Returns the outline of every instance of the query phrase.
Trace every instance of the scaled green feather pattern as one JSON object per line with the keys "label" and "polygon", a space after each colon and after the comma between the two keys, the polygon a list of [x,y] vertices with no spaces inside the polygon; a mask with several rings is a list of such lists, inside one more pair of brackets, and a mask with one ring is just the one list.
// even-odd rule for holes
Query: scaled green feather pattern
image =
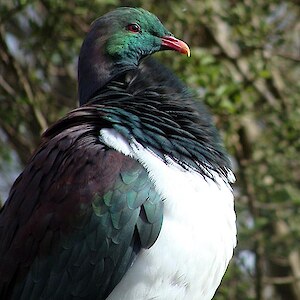
{"label": "scaled green feather pattern", "polygon": [[[0,268],[1,274],[0,282],[3,293],[12,281],[15,285],[12,294],[0,299],[28,300],[49,299],[105,299],[122,278],[141,249],[151,247],[157,238],[161,229],[163,214],[163,202],[147,172],[140,163],[112,149],[108,149],[98,141],[99,130],[95,124],[95,119],[101,126],[102,120],[88,108],[75,111],[47,132],[45,140],[13,187],[11,194],[12,199],[3,210],[0,225],[0,235],[13,236],[11,245],[5,242],[1,246]],[[30,218],[23,223],[20,231],[15,234],[14,227],[5,232],[1,231],[2,222],[16,223],[15,216],[26,202]],[[54,176],[50,181],[46,174],[50,171],[61,176]],[[11,247],[9,261],[3,247]],[[77,127],[78,118],[87,125]],[[39,188],[36,190],[36,180],[39,180]],[[79,150],[84,146],[84,156]],[[64,176],[67,167],[69,171],[68,176]],[[35,202],[41,193],[40,202]],[[24,193],[28,188],[32,193]]]}

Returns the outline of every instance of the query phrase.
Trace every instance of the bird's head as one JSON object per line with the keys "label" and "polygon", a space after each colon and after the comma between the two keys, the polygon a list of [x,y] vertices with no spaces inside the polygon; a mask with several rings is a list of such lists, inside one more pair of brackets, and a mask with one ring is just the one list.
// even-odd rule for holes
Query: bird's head
{"label": "bird's head", "polygon": [[182,41],[175,38],[162,24],[156,16],[145,10],[140,8],[136,8],[122,7],[108,13],[94,21],[81,49],[78,68],[80,104],[85,104],[92,95],[110,80],[122,73],[136,68],[142,58],[162,50],[173,50],[189,56],[190,50],[187,44]]}
{"label": "bird's head", "polygon": [[168,49],[175,50],[188,55],[191,53],[186,43],[175,38],[162,24],[157,17],[144,9],[134,8],[120,8],[104,16],[111,22],[109,30],[111,30],[111,34],[106,43],[106,53],[110,56],[118,60],[124,60],[124,63],[128,63],[137,64],[140,59],[155,52]]}

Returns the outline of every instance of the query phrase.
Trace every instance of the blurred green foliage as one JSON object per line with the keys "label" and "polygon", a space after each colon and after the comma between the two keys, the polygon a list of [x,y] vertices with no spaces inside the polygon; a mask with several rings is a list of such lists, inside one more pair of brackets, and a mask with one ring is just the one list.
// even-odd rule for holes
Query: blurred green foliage
{"label": "blurred green foliage", "polygon": [[[298,1],[256,0],[239,1],[233,0],[146,1],[96,0],[92,1],[24,0],[2,0],[0,4],[0,161],[3,166],[13,157],[10,153],[16,153],[24,165],[40,139],[40,135],[48,126],[77,105],[76,66],[80,46],[92,20],[117,6],[141,6],[155,13],[175,35],[189,43],[193,56],[189,58],[162,53],[156,55],[193,89],[198,93],[200,99],[208,105],[214,116],[232,158],[238,180],[235,186],[239,233],[239,243],[233,260],[215,299],[300,299],[300,257],[298,242],[300,235],[300,164],[299,160],[300,144],[300,108],[299,104],[300,86],[300,10]],[[5,173],[5,169],[0,167],[0,172]]]}

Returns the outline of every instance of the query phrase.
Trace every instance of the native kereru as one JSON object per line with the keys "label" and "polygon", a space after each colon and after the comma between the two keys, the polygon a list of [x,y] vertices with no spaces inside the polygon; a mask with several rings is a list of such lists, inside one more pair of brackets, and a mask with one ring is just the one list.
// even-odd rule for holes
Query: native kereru
{"label": "native kereru", "polygon": [[172,50],[189,55],[190,51],[186,43],[175,38],[161,23],[156,16],[142,9],[132,8],[119,8],[94,21],[81,49],[78,67],[80,108],[74,109],[45,132],[40,145],[21,174],[15,182],[0,215],[0,299],[31,300],[38,299],[61,300],[65,299],[160,300],[188,299],[203,300],[212,298],[231,259],[236,242],[236,225],[232,190],[230,184],[234,178],[230,169],[229,160],[207,110],[168,69],[148,56],[162,50]]}

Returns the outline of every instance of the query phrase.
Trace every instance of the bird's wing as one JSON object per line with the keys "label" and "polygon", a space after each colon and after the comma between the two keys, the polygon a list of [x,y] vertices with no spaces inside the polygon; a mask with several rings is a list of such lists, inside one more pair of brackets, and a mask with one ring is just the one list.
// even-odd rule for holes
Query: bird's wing
{"label": "bird's wing", "polygon": [[159,234],[162,222],[162,202],[149,178],[145,169],[135,160],[103,145],[98,138],[99,130],[91,120],[96,117],[82,108],[70,115],[51,129],[45,139],[11,189],[10,195],[0,214],[0,299],[105,299],[127,271],[140,249],[150,247],[155,241]]}

